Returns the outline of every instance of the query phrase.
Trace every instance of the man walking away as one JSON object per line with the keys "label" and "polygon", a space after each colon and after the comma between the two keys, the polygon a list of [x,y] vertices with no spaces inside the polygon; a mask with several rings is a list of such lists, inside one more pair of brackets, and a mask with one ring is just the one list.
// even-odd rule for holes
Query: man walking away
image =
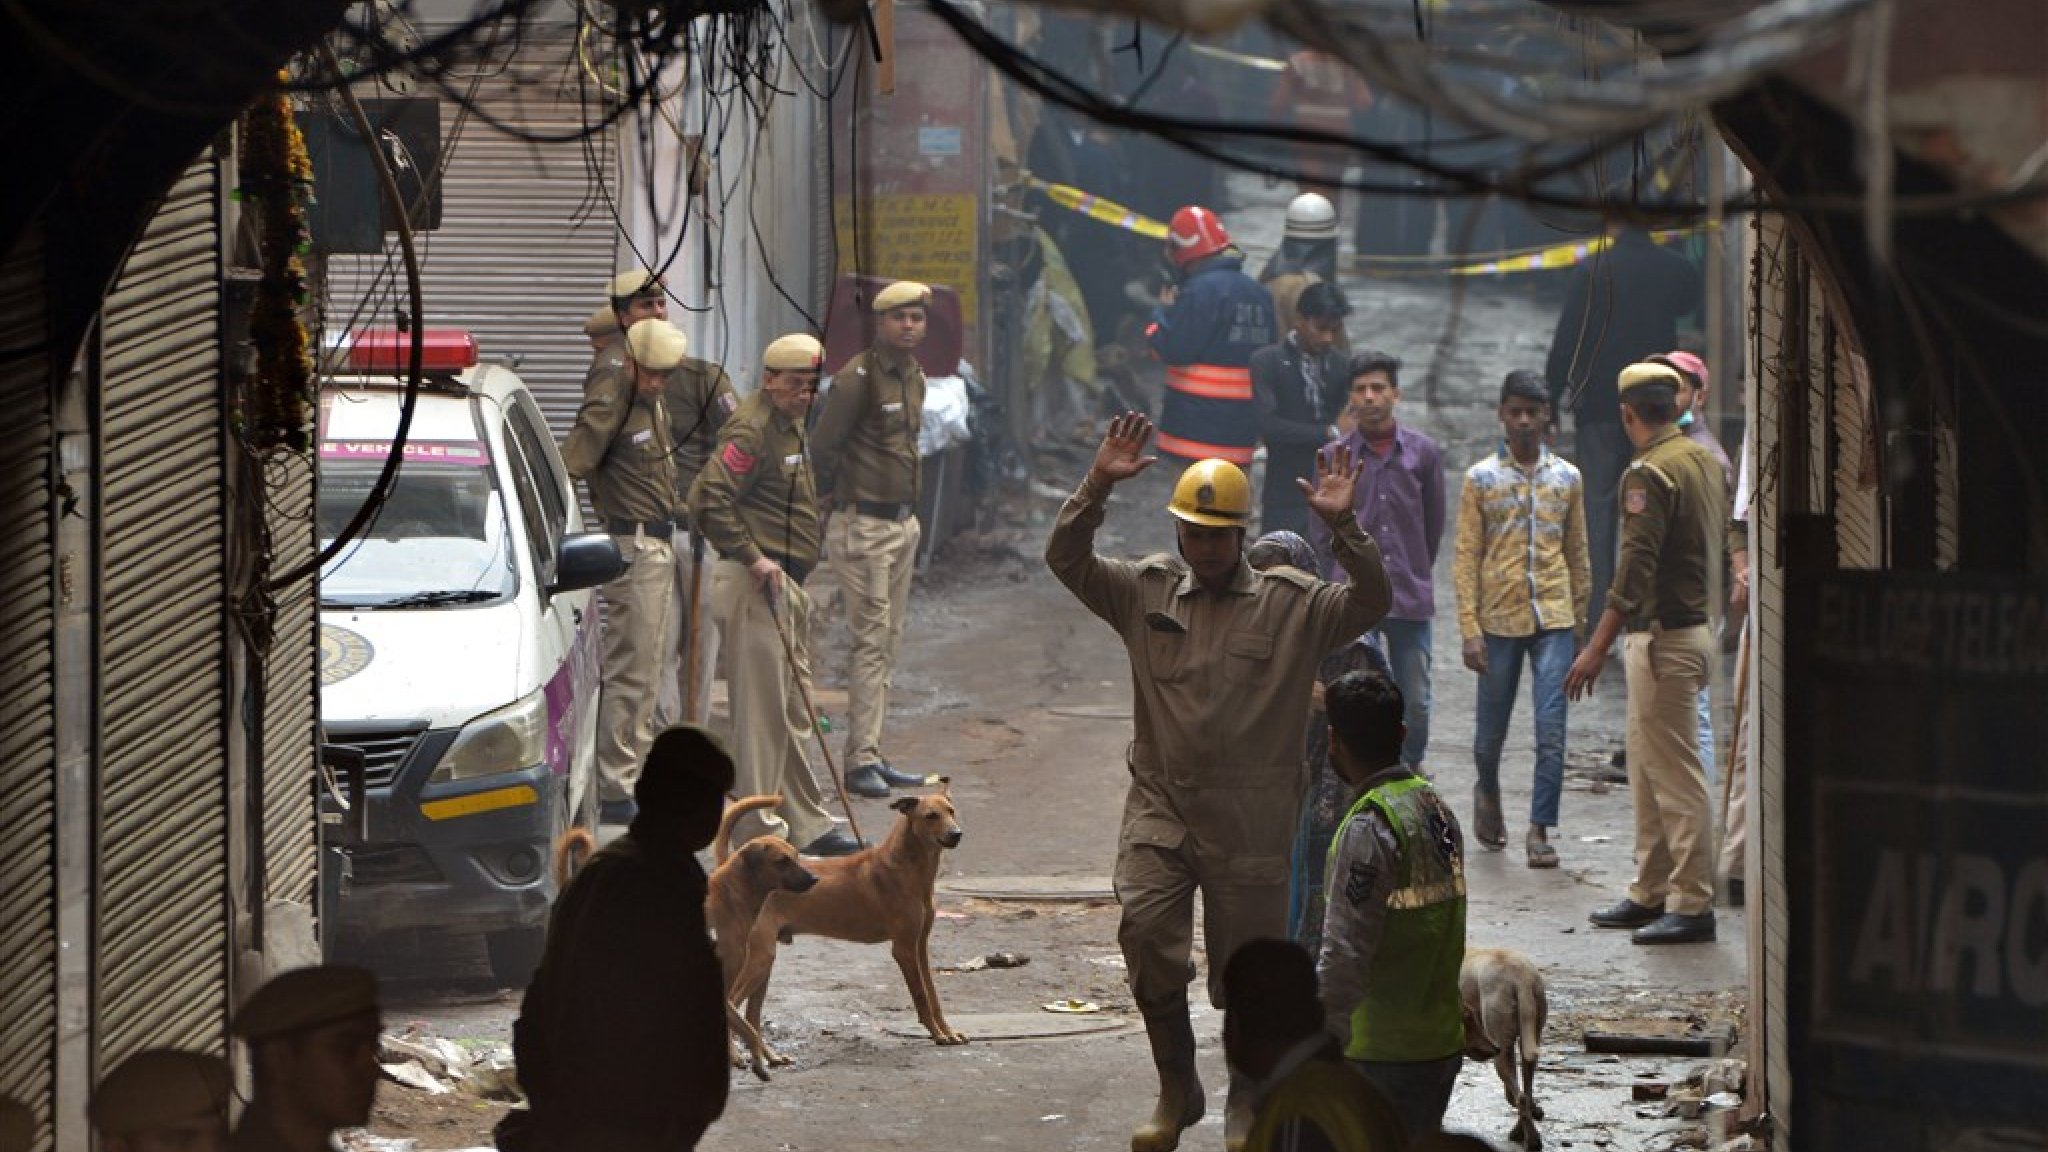
{"label": "man walking away", "polygon": [[[1397,421],[1400,361],[1383,351],[1355,353],[1349,365],[1349,407],[1357,426],[1339,441],[1364,466],[1354,492],[1353,514],[1359,525],[1380,543],[1393,593],[1392,607],[1378,628],[1382,646],[1408,706],[1403,763],[1421,773],[1429,737],[1432,623],[1435,609],[1433,571],[1446,524],[1442,450],[1429,436]],[[1329,529],[1311,521],[1310,538],[1322,559],[1325,578],[1339,578],[1328,551]]]}
{"label": "man walking away", "polygon": [[1462,832],[1454,815],[1427,780],[1414,774],[1401,762],[1403,700],[1396,684],[1373,673],[1351,673],[1329,686],[1325,693],[1337,770],[1359,790],[1332,848],[1328,913],[1318,968],[1328,1031],[1345,1045],[1345,1055],[1392,1103],[1411,1138],[1439,1130],[1463,1059],[1465,1040],[1459,974],[1465,946],[1466,896]]}
{"label": "man walking away", "polygon": [[1697,693],[1706,682],[1715,652],[1708,627],[1710,570],[1717,564],[1728,503],[1719,469],[1709,453],[1677,430],[1679,374],[1667,365],[1645,363],[1624,369],[1619,385],[1624,426],[1637,449],[1636,461],[1623,476],[1622,552],[1615,579],[1593,636],[1568,673],[1567,691],[1574,700],[1590,690],[1602,670],[1608,645],[1626,629],[1624,653],[1627,677],[1627,766],[1636,822],[1636,875],[1624,900],[1589,916],[1597,927],[1633,929],[1632,942],[1647,945],[1704,942],[1714,940],[1711,807],[1697,741]]}
{"label": "man walking away", "polygon": [[1249,368],[1261,439],[1267,447],[1266,474],[1261,496],[1261,532],[1305,532],[1308,527],[1308,508],[1296,480],[1313,477],[1316,451],[1341,436],[1337,421],[1345,406],[1348,387],[1345,356],[1338,348],[1351,307],[1341,290],[1331,283],[1311,283],[1298,295],[1293,326],[1280,343],[1260,350],[1251,359]]}
{"label": "man walking away", "polygon": [[822,507],[837,510],[829,529],[828,552],[844,594],[849,635],[849,705],[844,757],[846,790],[867,798],[887,797],[891,788],[923,786],[926,777],[897,771],[880,752],[892,677],[901,647],[921,531],[917,517],[922,461],[918,447],[927,380],[914,355],[926,337],[931,290],[921,283],[900,280],[879,292],[872,301],[878,331],[873,344],[838,371],[810,439]]}
{"label": "man walking away", "polygon": [[1530,666],[1537,758],[1524,853],[1529,868],[1556,868],[1559,858],[1547,835],[1557,824],[1563,779],[1567,713],[1564,681],[1586,623],[1590,581],[1582,481],[1578,470],[1544,445],[1551,410],[1541,377],[1520,369],[1506,375],[1497,408],[1503,431],[1502,447],[1467,470],[1461,496],[1453,571],[1465,666],[1480,676],[1474,749],[1475,768],[1474,836],[1486,849],[1504,849],[1507,839],[1499,791],[1500,759],[1524,661]]}
{"label": "man walking away", "polygon": [[1255,1117],[1245,1146],[1248,1152],[1397,1152],[1407,1146],[1399,1118],[1382,1094],[1344,1061],[1341,1046],[1324,1031],[1313,958],[1298,943],[1262,938],[1241,946],[1225,966],[1224,983],[1229,1008],[1224,1021],[1224,1047],[1230,1066],[1253,1084],[1248,1098]]}
{"label": "man walking away", "polygon": [[[1348,586],[1329,584],[1287,567],[1254,573],[1243,556],[1252,500],[1244,474],[1225,460],[1200,461],[1183,472],[1170,502],[1181,556],[1156,555],[1134,562],[1101,558],[1092,547],[1113,487],[1157,462],[1142,452],[1153,428],[1142,415],[1115,417],[1086,477],[1062,510],[1045,550],[1048,566],[1079,601],[1116,631],[1127,649],[1134,687],[1134,740],[1127,753],[1129,779],[1113,880],[1120,906],[1119,941],[1161,1084],[1153,1116],[1132,1134],[1132,1152],[1171,1152],[1206,1109],[1188,1006],[1195,894],[1202,896],[1212,1003],[1224,1006],[1221,966],[1243,941],[1286,934],[1288,859],[1303,785],[1303,730],[1319,656],[1371,627],[1389,603],[1377,547],[1349,514],[1356,471],[1341,445],[1321,462],[1309,508],[1332,527],[1335,557],[1352,579]],[[1250,1123],[1241,1085],[1235,1085],[1226,1119],[1226,1136],[1241,1138]]]}

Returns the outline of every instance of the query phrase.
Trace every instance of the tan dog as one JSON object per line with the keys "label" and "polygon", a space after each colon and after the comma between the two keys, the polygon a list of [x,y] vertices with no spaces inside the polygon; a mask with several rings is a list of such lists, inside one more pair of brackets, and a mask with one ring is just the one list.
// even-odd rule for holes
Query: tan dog
{"label": "tan dog", "polygon": [[[1526,956],[1507,949],[1467,948],[1461,967],[1460,986],[1467,1040],[1465,1055],[1472,1060],[1492,1061],[1502,1081],[1508,1103],[1518,1109],[1518,1121],[1507,1137],[1531,1152],[1541,1148],[1541,1138],[1534,1123],[1545,1115],[1533,1098],[1533,1084],[1547,1012],[1547,993],[1540,973]],[[1518,1054],[1520,1078],[1516,1077]]]}
{"label": "tan dog", "polygon": [[769,1080],[768,1064],[785,1062],[766,1047],[755,1030],[734,1006],[734,982],[747,954],[749,934],[765,901],[774,892],[803,893],[818,883],[818,876],[804,865],[795,848],[781,838],[766,836],[750,840],[734,852],[728,848],[733,823],[747,812],[778,807],[784,799],[779,795],[758,795],[740,799],[726,808],[714,841],[715,866],[708,880],[706,915],[721,968],[729,1027],[750,1059],[734,1051],[734,1067],[749,1067],[760,1080]]}
{"label": "tan dog", "polygon": [[937,794],[896,799],[890,807],[901,815],[881,844],[844,857],[809,860],[808,865],[818,876],[818,883],[806,893],[771,892],[753,925],[740,975],[731,988],[733,1003],[746,1005],[745,1018],[755,1034],[756,1059],[788,1063],[760,1040],[761,1010],[779,942],[801,935],[817,935],[859,943],[889,942],[922,1023],[940,1046],[966,1043],[968,1038],[945,1023],[929,964],[928,944],[936,913],[934,890],[941,852],[957,846],[964,835],[948,793],[949,780],[941,778]]}

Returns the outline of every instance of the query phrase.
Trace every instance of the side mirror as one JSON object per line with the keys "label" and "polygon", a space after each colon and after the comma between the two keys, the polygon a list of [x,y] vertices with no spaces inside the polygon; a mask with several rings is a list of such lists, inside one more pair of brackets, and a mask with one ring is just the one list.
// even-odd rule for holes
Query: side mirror
{"label": "side mirror", "polygon": [[608,533],[585,533],[563,537],[557,553],[555,578],[546,591],[551,595],[595,587],[614,580],[626,571],[628,564],[621,554],[614,539]]}

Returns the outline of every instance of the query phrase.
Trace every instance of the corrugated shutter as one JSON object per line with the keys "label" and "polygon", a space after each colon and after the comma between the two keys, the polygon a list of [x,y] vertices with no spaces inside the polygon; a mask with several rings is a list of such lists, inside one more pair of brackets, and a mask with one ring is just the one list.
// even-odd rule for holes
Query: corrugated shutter
{"label": "corrugated shutter", "polygon": [[102,491],[101,774],[98,800],[95,1059],[100,1069],[147,1045],[221,1050],[226,1020],[228,956],[224,413],[221,374],[220,183],[210,149],[176,184],[128,258],[102,310]]}
{"label": "corrugated shutter", "polygon": [[[48,355],[41,352],[0,357],[0,519],[0,629],[0,849],[0,1092],[30,1104],[38,1113],[39,1130],[48,1134],[54,1083],[57,999],[54,657],[55,608],[52,582],[56,564],[51,508],[52,429]],[[32,229],[0,265],[0,350],[39,349],[47,339],[41,231]],[[52,1146],[46,1137],[31,1146],[40,1152]]]}
{"label": "corrugated shutter", "polygon": [[[476,336],[482,360],[510,365],[533,390],[557,436],[567,435],[591,357],[581,324],[600,304],[618,258],[618,230],[609,199],[621,194],[613,128],[584,141],[541,143],[515,138],[463,112],[459,102],[443,97],[441,120],[446,163],[441,229],[420,235],[425,324],[466,328]],[[573,39],[543,32],[523,40],[504,71],[478,83],[475,98],[496,120],[533,134],[560,138],[602,118],[592,80],[583,79],[594,103],[584,110]],[[392,242],[385,257],[337,256],[329,263],[329,326],[342,325],[366,298],[377,303],[364,312],[369,323],[388,324],[405,297],[402,266]]]}
{"label": "corrugated shutter", "polygon": [[[261,757],[263,775],[265,898],[315,904],[317,896],[317,845],[313,782],[315,777],[318,665],[317,584],[310,578],[275,593],[274,633],[266,662]],[[314,507],[314,470],[308,458],[286,455],[268,461],[263,479],[273,573],[289,572],[310,561],[316,550]]]}

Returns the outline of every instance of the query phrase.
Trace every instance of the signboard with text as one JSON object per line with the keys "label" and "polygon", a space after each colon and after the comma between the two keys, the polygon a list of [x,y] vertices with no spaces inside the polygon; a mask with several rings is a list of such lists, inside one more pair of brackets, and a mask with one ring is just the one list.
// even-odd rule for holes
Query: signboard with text
{"label": "signboard with text", "polygon": [[2043,1147],[2048,1127],[2048,583],[1881,573],[1823,573],[1792,581],[1788,606],[1785,751],[1793,1131],[1799,1149],[1975,1150]]}

